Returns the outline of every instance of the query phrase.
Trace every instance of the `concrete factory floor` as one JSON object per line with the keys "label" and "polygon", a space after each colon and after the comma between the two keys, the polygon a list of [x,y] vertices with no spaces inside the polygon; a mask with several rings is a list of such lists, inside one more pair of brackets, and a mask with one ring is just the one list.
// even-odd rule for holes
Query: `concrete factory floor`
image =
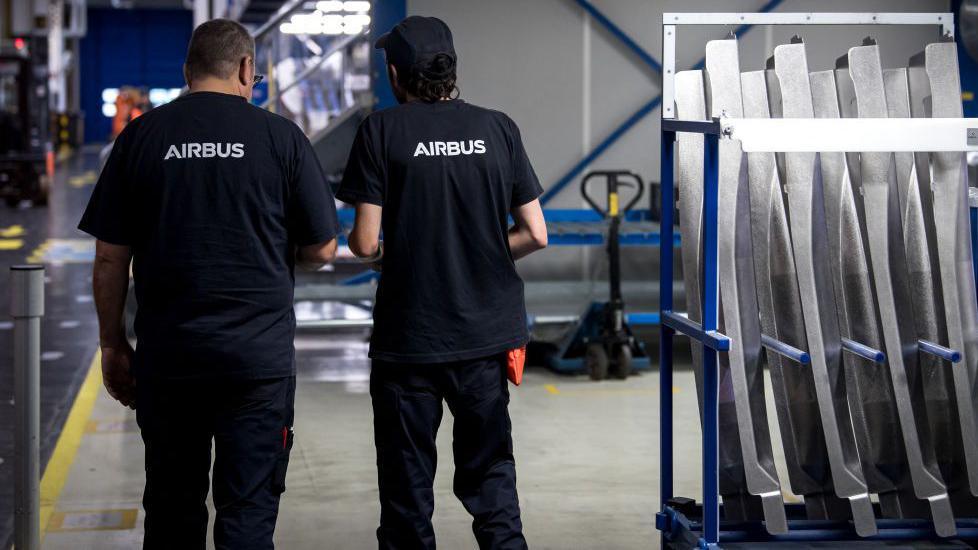
{"label": "concrete factory floor", "polygon": [[[523,385],[511,392],[519,488],[526,534],[532,548],[575,549],[622,549],[658,547],[653,519],[658,499],[658,383],[654,372],[624,381],[591,382],[585,377],[559,376],[538,368],[528,371]],[[295,445],[276,534],[277,546],[288,549],[367,549],[377,547],[374,532],[379,514],[372,436],[372,415],[367,387],[369,368],[362,339],[351,336],[319,335],[300,337]],[[142,537],[143,446],[135,424],[135,415],[109,399],[95,371],[80,391],[78,404],[64,431],[80,430],[78,447],[46,532],[44,549],[80,549],[136,548]],[[468,515],[452,494],[451,415],[446,413],[439,437],[440,467],[437,473],[435,526],[440,548],[475,548]],[[696,394],[691,371],[678,373],[674,391],[677,410],[685,411],[677,423],[677,489],[680,494],[696,494],[699,486],[699,427],[694,414]]]}

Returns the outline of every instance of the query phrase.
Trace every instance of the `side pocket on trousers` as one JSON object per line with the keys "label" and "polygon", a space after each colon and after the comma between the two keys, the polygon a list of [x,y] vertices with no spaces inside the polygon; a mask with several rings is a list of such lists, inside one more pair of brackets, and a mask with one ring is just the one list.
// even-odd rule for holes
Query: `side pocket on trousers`
{"label": "side pocket on trousers", "polygon": [[283,428],[283,446],[282,451],[277,460],[273,474],[272,483],[272,489],[277,494],[281,494],[285,492],[286,488],[285,482],[288,468],[290,455],[294,441],[294,429],[290,426]]}

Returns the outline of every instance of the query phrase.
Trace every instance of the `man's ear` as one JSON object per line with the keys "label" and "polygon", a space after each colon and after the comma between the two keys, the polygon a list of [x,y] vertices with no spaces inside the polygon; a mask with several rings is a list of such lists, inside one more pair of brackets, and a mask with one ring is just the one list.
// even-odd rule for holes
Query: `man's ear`
{"label": "man's ear", "polygon": [[182,68],[183,75],[188,89],[191,85],[190,73],[189,72],[186,64],[184,64]]}
{"label": "man's ear", "polygon": [[251,57],[245,56],[239,63],[238,77],[239,81],[242,86],[252,86],[252,80],[249,74],[249,68],[251,64]]}

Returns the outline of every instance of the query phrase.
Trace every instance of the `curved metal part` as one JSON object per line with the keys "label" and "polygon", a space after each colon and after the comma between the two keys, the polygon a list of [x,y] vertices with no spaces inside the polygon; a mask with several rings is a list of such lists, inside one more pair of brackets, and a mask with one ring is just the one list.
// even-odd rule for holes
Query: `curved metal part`
{"label": "curved metal part", "polygon": [[[903,229],[918,342],[947,343],[947,334],[937,253],[932,192],[930,188],[929,160],[927,153],[894,153]],[[955,488],[967,485],[964,452],[962,446],[960,427],[955,415],[948,413],[956,410],[953,379],[950,370],[955,367],[933,354],[919,353],[919,359],[925,394],[926,418],[940,474],[952,497],[952,506],[959,515],[971,515],[978,512],[973,498],[970,507],[954,503]],[[923,67],[883,70],[888,117],[893,118],[908,118],[912,117],[910,97],[910,73],[917,71],[929,95],[929,87]],[[923,167],[923,172],[919,172],[918,157]]]}
{"label": "curved metal part", "polygon": [[[876,350],[883,349],[864,237],[861,231],[857,206],[844,153],[822,152],[820,156],[824,194],[829,262],[837,306],[837,315],[844,348],[849,340]],[[865,477],[869,490],[880,494],[884,516],[903,517],[899,512],[899,506],[890,504],[906,469],[897,417],[886,366],[869,358],[866,354],[844,353],[842,358],[854,430]],[[815,118],[838,119],[841,115],[840,104],[848,110],[853,99],[851,78],[843,71],[837,84],[836,72],[831,70],[810,73]]]}
{"label": "curved metal part", "polygon": [[[876,533],[875,516],[863,472],[848,407],[835,295],[832,281],[824,267],[828,264],[822,177],[817,153],[788,153],[783,156],[783,179],[787,185],[789,218],[794,255],[816,390],[835,491],[838,496],[849,499],[856,532],[865,537]],[[780,88],[783,118],[814,118],[814,113],[805,46],[799,41],[775,47],[774,66]]]}
{"label": "curved metal part", "polygon": [[[691,290],[686,293],[687,318],[698,323],[702,322],[702,297],[698,289],[702,288],[703,244],[704,138],[702,134],[681,132],[676,134],[676,167],[675,178],[678,197],[684,287]],[[734,401],[726,353],[720,354],[719,425],[719,489],[724,501],[724,514],[727,519],[748,520],[749,511],[760,509],[760,503],[747,490]],[[703,70],[679,71],[675,76],[675,90],[677,117],[686,120],[703,120],[707,119]],[[703,364],[701,347],[694,344],[691,348],[700,411],[703,403]]]}
{"label": "curved metal part", "polygon": [[[808,349],[784,197],[774,153],[749,153],[748,158],[751,213],[751,230],[757,298],[762,332],[803,351]],[[838,519],[849,515],[844,502],[834,496],[824,436],[818,412],[818,403],[811,368],[787,360],[775,353],[766,353],[792,493],[804,495],[808,519]],[[773,71],[754,71],[741,74],[744,116],[750,118],[770,118],[770,111],[767,79],[774,78]]]}
{"label": "curved metal part", "polygon": [[[971,495],[978,496],[978,382],[978,319],[968,206],[968,187],[966,162],[964,153],[935,153],[930,155],[936,240],[949,347],[962,352],[962,362],[952,367],[958,416]],[[924,62],[930,94],[930,115],[935,118],[962,118],[961,89],[956,47],[953,41],[929,44],[925,49]]]}
{"label": "curved metal part", "polygon": [[[861,153],[860,158],[862,179],[859,183],[863,204],[861,220],[864,235],[873,235],[867,241],[885,349],[887,353],[892,394],[895,398],[909,473],[914,493],[918,498],[927,500],[937,535],[947,537],[956,534],[955,522],[946,488],[939,471],[928,423],[923,374],[918,358],[916,329],[894,155],[890,153]],[[862,118],[888,118],[888,113],[879,48],[875,43],[849,49],[849,71],[854,87],[858,116]]]}
{"label": "curved metal part", "polygon": [[[762,361],[761,329],[759,320],[751,238],[750,200],[747,173],[747,159],[738,141],[726,139],[719,142],[719,204],[717,224],[725,230],[718,232],[718,270],[720,286],[721,323],[720,330],[731,339],[727,365],[733,388],[738,427],[748,492],[761,498],[766,529],[772,534],[788,532],[787,522],[778,474],[775,466],[767,415]],[[738,44],[735,38],[707,42],[705,59],[707,92],[713,117],[719,117],[723,112],[733,117],[744,117],[740,80]]]}
{"label": "curved metal part", "polygon": [[[869,237],[862,222],[863,196],[858,191],[862,167],[859,153],[831,153],[823,156],[823,177],[827,168],[826,161],[832,159],[831,170],[842,175],[833,177],[835,191],[826,191],[827,209],[838,208],[837,234],[830,239],[833,257],[839,260],[836,294],[841,297],[840,324],[845,317],[843,347],[854,353],[845,355],[847,384],[853,399],[852,415],[867,483],[871,491],[879,494],[882,515],[886,517],[912,517],[926,513],[915,498],[911,488],[900,423],[890,381],[873,282],[873,272],[868,250]],[[849,61],[847,55],[836,62],[839,69],[820,76],[825,118],[857,118],[855,87],[848,69]],[[830,194],[837,196],[839,201],[828,198]]]}
{"label": "curved metal part", "polygon": [[[972,494],[969,478],[970,465],[964,449],[965,440],[957,404],[955,372],[960,366],[942,365],[940,369],[931,369],[930,376],[943,376],[948,386],[944,391],[933,392],[934,385],[929,385],[928,406],[932,412],[930,420],[946,419],[943,432],[940,426],[931,427],[937,444],[937,455],[943,478],[948,486],[954,511],[959,515],[978,515],[978,501]],[[915,300],[929,291],[934,295],[934,310],[926,315],[933,315],[933,323],[923,329],[937,335],[935,342],[948,344],[947,322],[950,317],[945,310],[943,280],[937,236],[937,211],[935,207],[935,195],[932,185],[931,154],[927,152],[915,152],[913,173],[916,178],[916,190],[909,191],[907,204],[911,204],[910,196],[915,193],[920,198],[920,214],[926,235],[926,246],[929,259],[929,272],[924,259],[916,249],[907,249],[914,280]],[[907,73],[910,115],[914,118],[927,118],[931,116],[931,90],[926,68],[926,51],[911,57]],[[924,309],[918,311],[918,326],[927,320],[920,317]],[[911,222],[916,223],[912,216],[904,219],[905,227]],[[916,243],[907,237],[908,245]],[[976,445],[973,436],[970,445]],[[921,270],[919,274],[913,273],[917,269]]]}

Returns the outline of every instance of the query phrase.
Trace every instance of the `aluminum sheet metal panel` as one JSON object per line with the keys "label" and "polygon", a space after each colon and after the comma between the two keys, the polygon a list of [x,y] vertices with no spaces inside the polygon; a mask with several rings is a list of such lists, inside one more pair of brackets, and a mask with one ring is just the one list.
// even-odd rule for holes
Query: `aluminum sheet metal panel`
{"label": "aluminum sheet metal panel", "polygon": [[[937,239],[937,228],[931,172],[931,154],[927,152],[912,153],[913,163],[908,177],[897,156],[897,175],[900,188],[905,237],[919,338],[942,344],[949,343]],[[971,493],[968,476],[968,466],[955,390],[954,369],[959,367],[936,357],[924,355],[920,357],[926,378],[927,403],[938,463],[956,514],[970,516],[978,515],[978,500]],[[931,109],[930,85],[925,66],[925,51],[911,58],[909,68],[883,71],[890,116],[910,116],[916,118],[929,118]]]}
{"label": "aluminum sheet metal panel", "polygon": [[[858,534],[867,536],[877,533],[874,512],[863,472],[849,410],[835,294],[833,283],[825,266],[829,264],[822,178],[818,155],[814,153],[788,153],[780,156],[779,169],[787,188],[789,221],[812,369],[835,491],[838,496],[849,500],[855,528]],[[805,45],[797,38],[792,43],[775,47],[774,67],[779,85],[783,118],[814,118],[814,110]]]}
{"label": "aluminum sheet metal panel", "polygon": [[[850,181],[845,154],[836,152],[824,152],[819,154],[823,184],[830,270],[835,292],[841,336],[878,349],[883,348],[864,235],[859,222],[857,199]],[[905,479],[909,484],[900,430],[886,366],[853,354],[843,353],[847,390],[850,396],[850,413],[865,477],[869,490],[879,494],[883,516],[904,517],[901,502],[910,500],[910,507],[914,505],[912,494],[907,486],[901,496],[898,492]],[[816,119],[840,119],[840,102],[854,101],[851,82],[847,72],[841,76],[843,92],[837,92],[836,71],[813,72],[810,77]]]}
{"label": "aluminum sheet metal panel", "polygon": [[[775,465],[767,417],[761,346],[761,330],[758,310],[751,235],[750,202],[746,156],[737,140],[726,139],[719,142],[718,225],[725,230],[718,232],[718,267],[721,313],[720,330],[732,340],[724,367],[730,370],[722,376],[731,378],[744,468],[748,492],[761,498],[766,529],[772,533],[787,533],[787,523],[778,475]],[[735,38],[707,42],[705,59],[707,92],[712,117],[723,115],[743,118],[743,107],[740,79],[738,44]]]}
{"label": "aluminum sheet metal panel", "polygon": [[[861,167],[859,153],[822,153],[823,179],[826,183],[826,209],[830,235],[830,247],[835,266],[836,293],[840,298],[840,323],[843,327],[843,336],[878,350],[885,349],[873,283],[873,273],[869,255],[869,237],[862,219],[863,197],[858,187]],[[888,364],[875,362],[853,354],[845,354],[847,380],[851,395],[856,396],[850,404],[867,482],[871,491],[879,494],[882,515],[886,517],[913,517],[926,513],[912,491],[897,408],[891,385]],[[839,70],[813,74],[813,88],[818,81],[816,93],[816,113],[823,118],[857,117],[855,89],[848,68],[848,55],[838,61]],[[827,179],[827,172],[832,172],[832,180]]]}
{"label": "aluminum sheet metal panel", "polygon": [[[968,207],[968,187],[965,155],[960,153],[915,154],[917,174],[921,178],[929,169],[938,268],[943,301],[948,346],[963,353],[961,362],[948,367],[952,373],[957,417],[966,469],[966,487],[972,496],[978,496],[978,320]],[[911,112],[914,117],[959,118],[963,116],[960,81],[956,45],[951,41],[929,44],[923,54],[912,59],[908,77],[911,102]],[[952,488],[956,488],[957,480],[952,479]]]}
{"label": "aluminum sheet metal panel", "polygon": [[[936,533],[942,536],[953,536],[956,530],[947,490],[940,473],[928,420],[923,372],[918,359],[917,333],[904,235],[895,159],[892,153],[871,152],[858,154],[861,180],[852,182],[859,187],[862,200],[861,223],[863,234],[873,236],[868,240],[874,286],[893,396],[895,397],[909,475],[914,494],[928,502]],[[861,118],[888,118],[888,112],[879,47],[870,40],[865,45],[849,49],[848,69],[853,85],[857,115]],[[905,510],[902,517],[921,514],[917,511]]]}
{"label": "aluminum sheet metal panel", "polygon": [[[684,284],[686,289],[698,289],[702,288],[703,248],[704,137],[700,134],[681,132],[676,134],[676,171]],[[733,385],[726,353],[720,355],[719,418],[719,491],[723,498],[726,518],[739,520],[759,519],[764,515],[760,499],[751,495],[748,490],[739,435]],[[677,117],[688,120],[706,120],[707,112],[703,70],[680,71],[675,76]],[[698,323],[702,321],[702,296],[698,290],[686,291],[686,306],[689,319]],[[702,411],[703,398],[702,385],[703,363],[701,346],[693,345],[691,349],[699,403]]]}
{"label": "aluminum sheet metal panel", "polygon": [[[750,213],[756,289],[762,332],[803,351],[808,349],[783,191],[774,153],[748,153],[748,172],[750,192]],[[769,351],[765,356],[769,367],[790,486],[793,493],[804,495],[807,517],[811,519],[838,519],[848,516],[848,507],[834,493],[812,372],[808,365],[800,364]],[[777,78],[772,71],[752,71],[741,74],[744,116],[750,118],[771,118],[771,109],[767,80]],[[780,112],[780,96],[771,96],[777,104],[774,111]]]}

